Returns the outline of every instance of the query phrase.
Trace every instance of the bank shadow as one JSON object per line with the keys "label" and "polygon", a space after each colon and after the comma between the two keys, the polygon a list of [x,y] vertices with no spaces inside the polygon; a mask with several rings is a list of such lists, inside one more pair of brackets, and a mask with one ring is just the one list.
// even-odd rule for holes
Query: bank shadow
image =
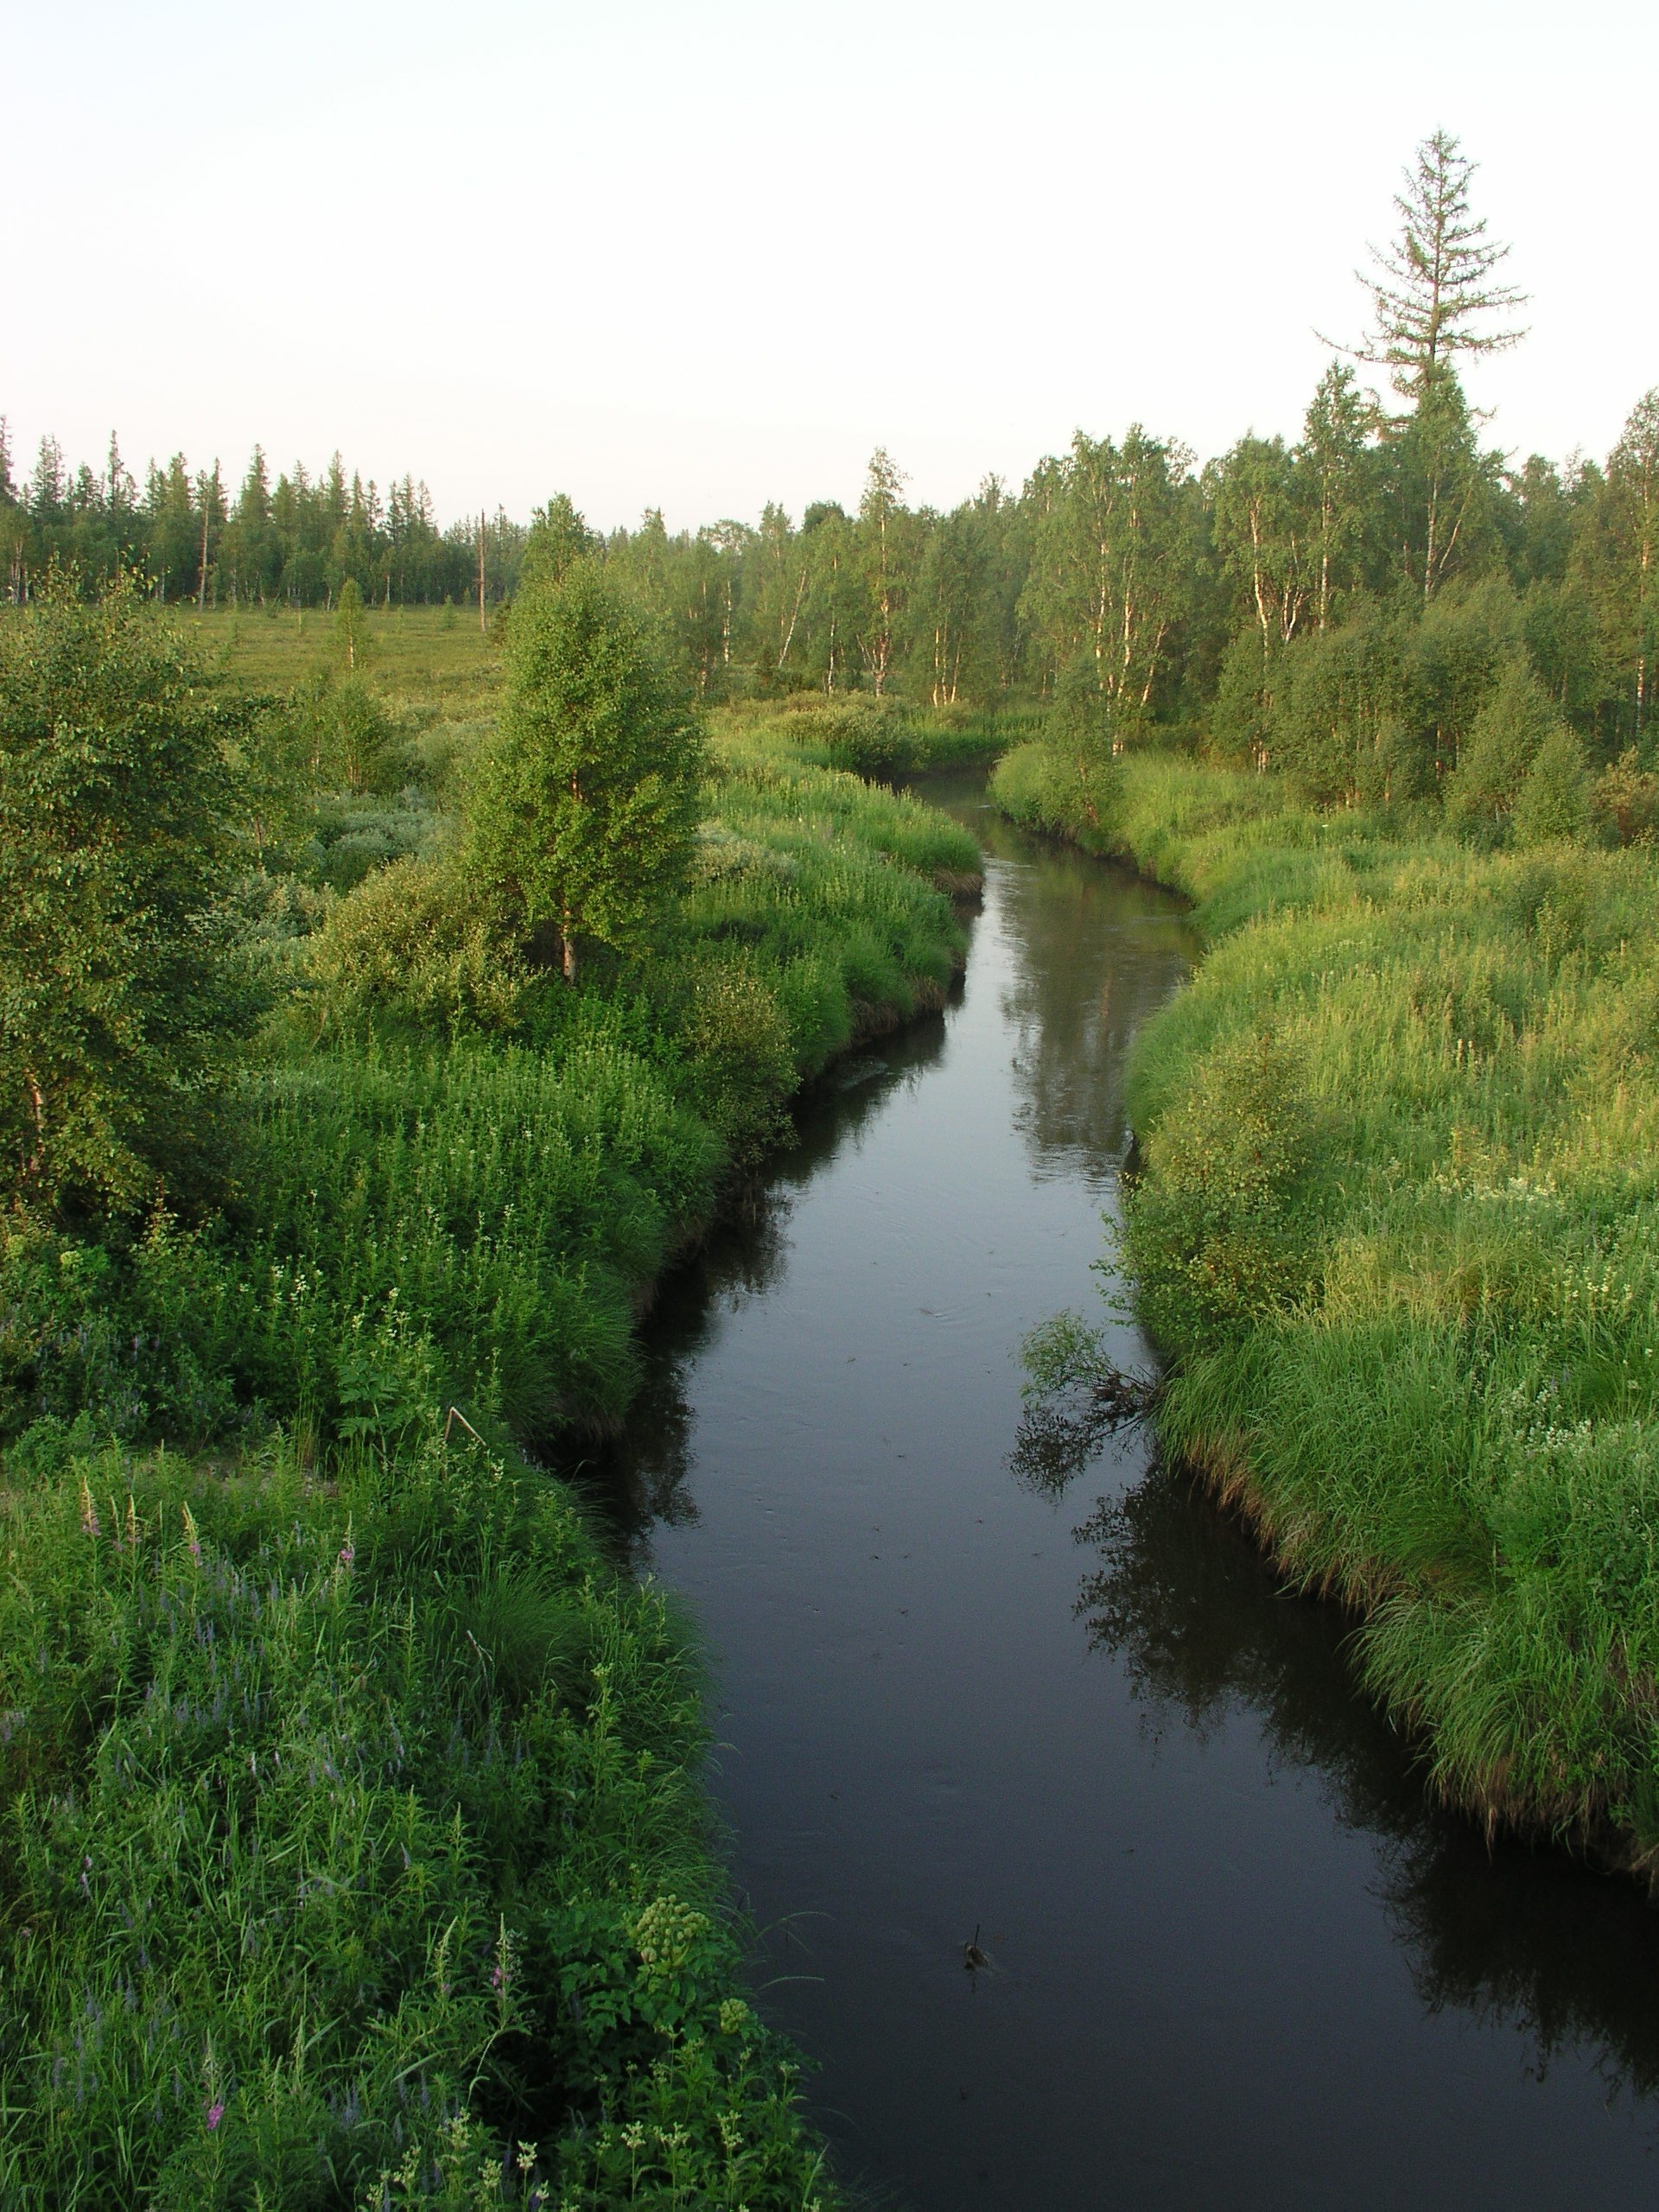
{"label": "bank shadow", "polygon": [[1117,1496],[1103,1497],[1073,1535],[1090,1560],[1075,1606],[1087,1644],[1118,1656],[1151,1729],[1180,1726],[1205,1737],[1242,1712],[1255,1721],[1274,1760],[1316,1774],[1335,1819],[1374,1840],[1378,1895],[1426,2010],[1452,2010],[1520,2031],[1539,2076],[1568,2050],[1592,2055],[1613,2089],[1643,2101],[1659,2091],[1659,1916],[1626,1878],[1600,1873],[1553,1847],[1501,1840],[1491,1847],[1474,1825],[1432,1802],[1419,1759],[1357,1685],[1349,1654],[1353,1624],[1333,1605],[1287,1592],[1236,1519],[1217,1509],[1188,1471],[1159,1462]]}
{"label": "bank shadow", "polygon": [[696,1463],[690,1376],[735,1312],[778,1285],[788,1267],[792,1209],[817,1179],[859,1143],[886,1110],[938,1064],[947,1047],[947,1014],[936,1012],[835,1064],[798,1099],[792,1116],[792,1142],[769,1157],[761,1173],[733,1192],[706,1237],[664,1276],[640,1333],[641,1381],[626,1418],[613,1434],[583,1440],[559,1467],[585,1496],[623,1554],[636,1568],[647,1564],[652,1529],[696,1525],[698,1511],[693,1480]]}

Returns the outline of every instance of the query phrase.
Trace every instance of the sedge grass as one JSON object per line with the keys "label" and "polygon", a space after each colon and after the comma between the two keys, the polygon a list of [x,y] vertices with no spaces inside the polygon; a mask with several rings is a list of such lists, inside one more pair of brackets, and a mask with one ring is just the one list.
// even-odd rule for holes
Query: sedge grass
{"label": "sedge grass", "polygon": [[1145,1168],[1128,1209],[1127,1250],[1142,1313],[1175,1360],[1160,1416],[1165,1438],[1248,1513],[1288,1571],[1356,1607],[1357,1668],[1393,1714],[1419,1731],[1436,1787],[1476,1816],[1588,1842],[1651,1875],[1659,1868],[1659,858],[1651,849],[1472,852],[1426,818],[1314,815],[1274,782],[1150,755],[1126,761],[1112,842],[1126,858],[1192,895],[1211,947],[1196,975],[1138,1041],[1130,1094]]}

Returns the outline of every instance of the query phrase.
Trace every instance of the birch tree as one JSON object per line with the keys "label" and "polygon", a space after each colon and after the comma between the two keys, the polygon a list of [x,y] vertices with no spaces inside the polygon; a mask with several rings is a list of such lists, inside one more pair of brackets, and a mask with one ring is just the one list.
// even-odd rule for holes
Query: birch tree
{"label": "birch tree", "polygon": [[1033,570],[1022,604],[1044,639],[1053,667],[1063,668],[1087,652],[1119,732],[1147,713],[1178,621],[1186,609],[1193,585],[1195,549],[1190,542],[1191,456],[1184,447],[1154,438],[1135,424],[1119,445],[1077,432],[1067,456],[1035,479]]}

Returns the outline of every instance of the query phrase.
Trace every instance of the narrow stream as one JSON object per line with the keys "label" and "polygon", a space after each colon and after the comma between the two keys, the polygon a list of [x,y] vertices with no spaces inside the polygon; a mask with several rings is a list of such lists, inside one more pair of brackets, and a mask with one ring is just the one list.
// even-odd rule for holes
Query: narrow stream
{"label": "narrow stream", "polygon": [[[907,2212],[1370,2207],[1624,2208],[1659,2196],[1659,1920],[1626,1885],[1512,1846],[1497,1850],[1427,1806],[1407,1752],[1351,1690],[1338,1621],[1279,1589],[1239,1534],[1130,1436],[1059,1485],[1016,1455],[1022,1334],[1065,1305],[1103,1317],[1096,1262],[1126,1141],[1122,1079],[1129,1039],[1185,974],[1196,948],[1174,901],[1121,873],[1036,845],[992,818],[966,781],[929,786],[986,844],[988,882],[958,1003],[848,1066],[809,1110],[758,1211],[673,1281],[652,1326],[653,1380],[614,1471],[643,1566],[682,1595],[709,1648],[721,1745],[715,1785],[734,1831],[736,1871],[765,1936],[760,2002],[817,2062],[810,2092],[846,2172]],[[1131,1325],[1117,1323],[1118,1357],[1145,1358]],[[994,1966],[967,1972],[963,1946],[976,1936]]]}

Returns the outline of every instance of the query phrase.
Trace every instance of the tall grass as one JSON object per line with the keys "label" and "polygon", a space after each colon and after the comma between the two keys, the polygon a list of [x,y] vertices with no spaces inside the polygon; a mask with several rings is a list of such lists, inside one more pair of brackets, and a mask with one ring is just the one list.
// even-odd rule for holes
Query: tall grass
{"label": "tall grass", "polygon": [[781,750],[807,763],[882,782],[933,768],[988,764],[1028,733],[1035,719],[1027,710],[925,706],[864,693],[830,696],[814,692],[793,695],[779,702],[748,702],[725,708],[718,721],[728,733],[742,733],[774,752]]}
{"label": "tall grass", "polygon": [[393,1460],[359,1452],[320,1493],[281,1452],[231,1482],[206,1481],[175,1458],[91,1459],[5,1499],[6,1580],[0,1588],[0,1761],[8,1802],[8,1849],[0,1857],[0,2202],[73,2208],[151,2202],[173,2208],[613,2203],[622,2200],[799,2208],[811,2194],[818,2158],[796,2114],[790,2061],[734,1992],[740,1955],[697,1776],[705,1739],[697,1673],[660,1597],[607,1568],[565,1493],[428,1429]]}
{"label": "tall grass", "polygon": [[1151,757],[1127,762],[1116,839],[1128,857],[1192,895],[1212,946],[1196,976],[1139,1041],[1130,1095],[1146,1168],[1128,1208],[1128,1250],[1146,1318],[1177,1359],[1162,1408],[1163,1433],[1249,1513],[1290,1571],[1358,1608],[1357,1665],[1390,1710],[1421,1732],[1436,1785],[1476,1815],[1593,1841],[1653,1874],[1659,1867],[1659,859],[1652,848],[1474,853],[1424,819],[1312,815],[1271,782]]}

